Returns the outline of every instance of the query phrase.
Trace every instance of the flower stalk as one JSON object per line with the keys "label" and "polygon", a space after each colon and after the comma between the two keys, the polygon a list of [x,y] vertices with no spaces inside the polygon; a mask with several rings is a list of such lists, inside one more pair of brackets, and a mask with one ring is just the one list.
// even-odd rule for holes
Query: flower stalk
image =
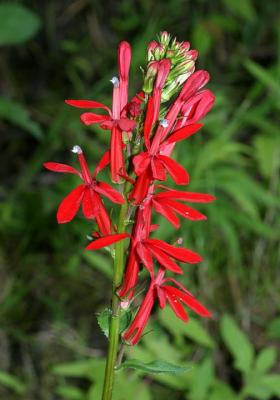
{"label": "flower stalk", "polygon": [[[80,171],[67,164],[52,162],[43,164],[49,171],[76,174],[82,181],[59,205],[57,215],[58,223],[69,223],[81,209],[85,218],[96,224],[97,230],[92,233],[93,241],[86,246],[86,250],[95,251],[104,247],[113,246],[113,276],[108,345],[102,400],[112,400],[115,371],[123,357],[125,345],[136,345],[141,338],[154,307],[158,304],[161,309],[169,305],[176,316],[184,322],[188,321],[186,307],[202,317],[210,317],[211,313],[172,275],[185,273],[180,263],[193,264],[201,262],[203,258],[193,250],[183,247],[181,239],[171,244],[152,236],[159,226],[153,223],[154,214],[160,214],[177,230],[180,226],[180,217],[195,221],[206,220],[206,216],[188,203],[208,203],[216,199],[212,195],[186,191],[185,186],[189,184],[190,174],[171,156],[175,145],[191,137],[202,128],[201,119],[210,111],[215,98],[210,90],[203,88],[209,80],[209,72],[201,70],[195,72],[196,50],[190,50],[189,42],[179,42],[166,32],[162,32],[158,41],[152,41],[147,48],[147,65],[144,75],[142,90],[129,101],[128,93],[131,50],[128,42],[121,42],[118,49],[118,76],[112,78],[113,88],[112,107],[93,100],[65,100],[68,105],[81,109],[102,110],[101,114],[93,112],[83,112],[80,117],[84,125],[96,124],[110,132],[109,148],[102,157],[92,175],[82,149],[77,145],[72,148],[80,165]],[[143,298],[129,325],[120,330],[121,313],[124,306],[132,316],[136,298],[139,305],[139,287],[143,278],[150,283],[144,290]],[[104,197],[120,206],[118,220],[114,221],[104,204]],[[119,186],[120,191],[97,178],[98,173],[109,166],[111,181]],[[174,189],[161,184],[170,178],[177,185],[182,186],[183,190]],[[171,104],[166,107],[167,100]]]}

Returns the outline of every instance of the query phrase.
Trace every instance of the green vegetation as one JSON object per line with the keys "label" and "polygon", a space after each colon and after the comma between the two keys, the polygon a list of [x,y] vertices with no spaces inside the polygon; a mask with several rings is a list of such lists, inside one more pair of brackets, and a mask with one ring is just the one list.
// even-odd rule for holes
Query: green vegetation
{"label": "green vegetation", "polygon": [[[0,127],[1,133],[0,208],[0,398],[7,400],[96,400],[100,398],[107,340],[99,328],[96,316],[107,307],[110,295],[111,261],[107,252],[86,252],[87,236],[93,229],[90,223],[79,218],[69,224],[57,226],[55,218],[57,205],[76,181],[75,177],[61,177],[42,170],[42,163],[46,161],[74,162],[70,150],[76,143],[83,147],[92,166],[106,147],[108,136],[98,128],[85,128],[79,121],[79,112],[64,105],[65,98],[90,98],[111,104],[111,86],[109,81],[116,71],[114,50],[121,39],[130,40],[133,50],[131,93],[141,86],[141,72],[135,67],[144,63],[145,46],[162,29],[168,30],[180,40],[187,40],[200,52],[199,67],[210,71],[212,78],[210,85],[217,98],[213,109],[205,121],[202,131],[177,149],[178,157],[193,177],[189,189],[217,195],[216,203],[204,208],[208,222],[184,223],[176,238],[168,222],[158,217],[161,238],[172,241],[182,236],[187,244],[205,257],[199,266],[189,266],[185,283],[213,312],[214,318],[205,324],[192,317],[188,326],[175,319],[168,309],[156,315],[139,346],[125,350],[130,368],[118,371],[115,400],[153,400],[158,399],[215,400],[280,399],[279,341],[280,337],[279,214],[280,145],[279,124],[280,94],[280,22],[278,1],[226,0],[109,1],[85,0],[39,2],[27,1],[0,2]],[[152,362],[161,359],[161,367],[172,373],[156,373],[159,365]],[[133,370],[133,359],[142,360],[141,370]],[[183,367],[178,375],[174,365]]]}

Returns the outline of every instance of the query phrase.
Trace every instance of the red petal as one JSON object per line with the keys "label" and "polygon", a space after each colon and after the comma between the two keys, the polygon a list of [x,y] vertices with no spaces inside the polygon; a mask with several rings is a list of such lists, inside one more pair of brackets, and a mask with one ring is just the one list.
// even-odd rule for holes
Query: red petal
{"label": "red petal", "polygon": [[151,246],[148,243],[147,245],[150,249],[153,255],[157,260],[160,264],[160,265],[169,270],[175,273],[182,274],[183,274],[183,272],[182,268],[175,263],[170,257],[158,248]]}
{"label": "red petal", "polygon": [[110,165],[111,177],[113,181],[113,182],[117,183],[121,180],[119,174],[123,174],[125,172],[124,163],[123,153],[122,138],[122,133],[118,127],[114,126],[111,132],[110,145]]}
{"label": "red petal", "polygon": [[118,234],[114,234],[106,236],[105,236],[90,243],[86,248],[88,250],[96,250],[110,245],[114,243],[122,240],[130,236],[129,234],[125,233],[122,233]]}
{"label": "red petal", "polygon": [[164,206],[164,204],[162,204],[154,199],[153,200],[153,204],[155,211],[159,213],[167,219],[175,228],[179,228],[180,224],[178,217],[175,214],[170,208]]}
{"label": "red petal", "polygon": [[154,180],[155,179],[163,181],[166,179],[165,169],[163,164],[159,158],[155,157],[154,156],[151,160],[151,167]]}
{"label": "red petal", "polygon": [[170,175],[175,182],[175,183],[179,185],[188,184],[189,182],[189,176],[187,172],[182,166],[172,159],[168,157],[163,155],[158,156],[164,164]]}
{"label": "red petal", "polygon": [[154,121],[155,123],[154,113],[155,115],[154,106],[154,101],[153,96],[150,96],[147,103],[145,119],[144,124],[144,140],[147,148],[151,147],[150,146],[150,135],[152,128]]}
{"label": "red petal", "polygon": [[165,294],[161,287],[157,285],[155,286],[156,290],[158,299],[160,308],[163,309],[165,307],[166,303],[166,299]]}
{"label": "red petal", "polygon": [[94,171],[93,176],[94,177],[96,177],[96,175],[110,163],[110,155],[109,151],[106,151],[99,162]]}
{"label": "red petal", "polygon": [[100,123],[100,127],[105,130],[111,130],[116,124],[117,123],[113,120],[111,119],[107,121],[103,121]]}
{"label": "red petal", "polygon": [[194,209],[186,205],[175,201],[169,200],[165,200],[165,204],[169,206],[176,212],[185,218],[195,221],[198,220],[206,220],[207,218],[205,215]]}
{"label": "red petal", "polygon": [[178,286],[182,291],[193,297],[193,296],[180,282],[175,279],[171,277],[169,277],[165,278],[162,282],[162,283],[171,282]]}
{"label": "red petal", "polygon": [[45,167],[45,168],[54,172],[71,173],[75,174],[81,177],[82,177],[80,172],[74,168],[68,165],[60,163],[52,162],[47,162],[42,165]]}
{"label": "red petal", "polygon": [[99,181],[97,186],[95,187],[95,191],[105,196],[111,200],[113,202],[119,204],[124,204],[124,199],[122,195],[108,184],[104,182]]}
{"label": "red petal", "polygon": [[131,59],[131,48],[129,43],[125,41],[121,41],[118,47],[118,62],[119,74],[121,79],[126,80],[128,79],[130,65]]}
{"label": "red petal", "polygon": [[209,73],[208,72],[203,70],[199,70],[194,73],[188,78],[181,91],[179,95],[179,99],[183,101],[186,101],[192,96],[209,81],[210,77]]}
{"label": "red petal", "polygon": [[103,201],[100,201],[99,206],[99,212],[96,217],[96,222],[100,231],[100,232],[103,236],[108,235],[111,233],[111,221],[105,208],[102,202]]}
{"label": "red petal", "polygon": [[178,299],[167,291],[165,286],[161,286],[164,291],[167,299],[172,309],[177,317],[186,322],[189,320],[189,319],[185,310],[181,303],[178,300]]}
{"label": "red petal", "polygon": [[140,242],[139,241],[136,248],[137,254],[139,257],[139,258],[143,264],[148,270],[151,276],[153,276],[153,262],[152,257],[150,252],[145,246],[145,245]]}
{"label": "red petal", "polygon": [[139,262],[137,258],[136,260],[136,254],[135,247],[131,246],[129,250],[129,254],[123,282],[121,287],[118,291],[118,294],[120,298],[126,297],[131,298],[133,295],[134,289],[137,283],[138,279],[139,267]]}
{"label": "red petal", "polygon": [[66,223],[71,221],[77,213],[81,203],[83,197],[85,186],[83,185],[78,185],[74,190],[70,192],[66,198],[60,203],[57,213],[57,219],[58,223]]}
{"label": "red petal", "polygon": [[186,293],[181,291],[178,289],[174,287],[168,286],[164,286],[164,290],[172,296],[172,295],[177,297],[178,299],[184,303],[195,312],[199,315],[203,317],[211,317],[211,313],[197,300],[196,300],[194,296],[191,296]]}
{"label": "red petal", "polygon": [[82,202],[82,210],[85,217],[85,218],[90,219],[94,219],[99,212],[99,206],[100,200],[97,196],[93,191],[93,190],[88,187],[86,187],[84,191],[84,196]]}
{"label": "red petal", "polygon": [[111,117],[103,115],[101,115],[93,113],[83,113],[80,117],[81,121],[86,125],[96,124],[100,124],[103,122],[111,120]]}
{"label": "red petal", "polygon": [[166,192],[157,193],[154,197],[154,198],[158,198],[165,199],[163,198],[172,199],[180,199],[184,201],[193,202],[202,202],[207,203],[212,201],[215,200],[215,197],[209,194],[199,193],[187,192],[172,190],[170,190]]}
{"label": "red petal", "polygon": [[[182,127],[186,122],[188,125],[200,120],[209,112],[212,107],[215,100],[215,96],[213,94],[210,90],[203,90],[196,95],[189,99],[182,107],[181,112],[186,118],[181,119],[182,123],[181,124]],[[180,126],[180,121],[178,121],[178,122]]]}
{"label": "red petal", "polygon": [[172,257],[182,262],[195,263],[202,261],[202,259],[199,254],[196,253],[188,249],[179,247],[173,246],[161,240],[157,239],[147,239],[146,242],[153,246],[154,246],[160,249]]}
{"label": "red petal", "polygon": [[74,107],[81,108],[100,108],[105,109],[107,110],[109,114],[111,114],[111,110],[105,105],[99,102],[90,100],[65,100],[65,103]]}
{"label": "red petal", "polygon": [[147,168],[150,162],[150,157],[148,153],[146,152],[142,152],[133,158],[133,163],[136,175],[141,175]]}
{"label": "red petal", "polygon": [[133,120],[131,120],[126,118],[122,118],[117,121],[119,128],[123,131],[130,132],[135,128],[136,124],[137,123]]}
{"label": "red petal", "polygon": [[197,132],[203,125],[204,124],[193,124],[182,128],[174,132],[164,143],[168,143],[168,144],[180,141],[185,139]]}
{"label": "red petal", "polygon": [[157,75],[154,87],[156,89],[162,90],[163,88],[169,73],[171,66],[171,62],[168,58],[164,59],[159,62],[159,66]]}

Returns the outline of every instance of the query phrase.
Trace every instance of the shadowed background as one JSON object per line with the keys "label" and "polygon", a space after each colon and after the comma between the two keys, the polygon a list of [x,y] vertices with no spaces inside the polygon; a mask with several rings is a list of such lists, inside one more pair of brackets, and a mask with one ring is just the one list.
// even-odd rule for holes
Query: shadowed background
{"label": "shadowed background", "polygon": [[280,97],[280,1],[227,0],[107,1],[76,0],[72,1],[28,1],[0,2],[0,122],[1,162],[0,177],[0,398],[7,400],[92,400],[99,399],[107,340],[98,327],[95,314],[109,305],[111,262],[106,252],[87,252],[83,249],[94,226],[80,216],[69,224],[57,226],[55,215],[58,204],[77,182],[77,177],[56,175],[42,169],[43,161],[58,161],[78,165],[70,149],[77,143],[84,149],[92,169],[108,145],[108,133],[97,128],[84,128],[79,120],[79,111],[66,106],[62,100],[69,98],[87,98],[111,104],[111,77],[117,73],[116,49],[120,40],[129,40],[133,50],[130,95],[141,88],[142,77],[139,65],[145,66],[145,46],[162,30],[167,30],[180,40],[187,40],[199,51],[198,68],[209,69],[212,79],[209,86],[216,95],[216,103],[199,133],[178,147],[176,157],[189,171],[191,178],[190,190],[215,194],[217,201],[200,209],[206,212],[209,220],[195,223],[183,221],[181,231],[176,231],[160,217],[160,238],[171,241],[183,237],[186,244],[203,255],[204,261],[199,266],[188,266],[183,282],[214,312],[213,320],[205,322],[192,317],[188,326],[176,320],[167,309],[158,313],[150,325],[151,331],[136,349],[127,349],[128,356],[147,361],[158,359],[181,365],[193,364],[193,370],[182,375],[149,375],[131,371],[118,373],[115,400],[187,399],[196,400],[280,399],[279,341],[280,337],[279,214],[279,177],[280,155],[279,119]]}

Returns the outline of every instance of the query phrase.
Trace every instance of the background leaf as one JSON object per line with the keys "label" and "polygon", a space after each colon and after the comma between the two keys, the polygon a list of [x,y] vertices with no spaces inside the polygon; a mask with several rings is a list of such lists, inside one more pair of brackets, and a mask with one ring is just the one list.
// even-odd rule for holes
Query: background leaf
{"label": "background leaf", "polygon": [[41,24],[40,18],[32,11],[23,5],[11,2],[2,2],[0,5],[0,45],[7,45],[18,44],[26,41],[34,36],[40,28]]}

